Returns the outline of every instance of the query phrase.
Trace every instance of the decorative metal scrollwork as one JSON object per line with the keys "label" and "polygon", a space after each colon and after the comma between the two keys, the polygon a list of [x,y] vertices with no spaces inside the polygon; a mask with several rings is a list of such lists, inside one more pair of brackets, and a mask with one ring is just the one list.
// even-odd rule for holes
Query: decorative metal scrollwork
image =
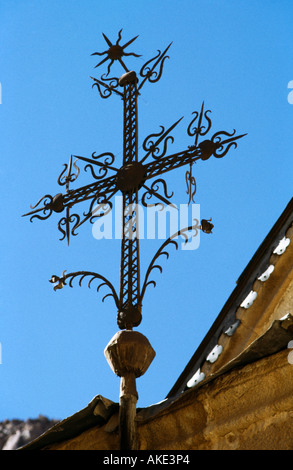
{"label": "decorative metal scrollwork", "polygon": [[[162,126],[160,126],[162,130],[158,133],[153,133],[146,137],[142,145],[143,149],[147,152],[141,161],[142,164],[148,157],[150,154],[156,160],[163,157],[165,155],[167,148],[167,143],[169,139],[173,144],[174,138],[168,135],[179,123],[183,118],[182,117],[173,124],[165,131],[165,128]],[[164,140],[164,146],[161,154],[158,154],[160,150],[158,145]],[[152,137],[159,137],[155,140],[151,140]]]}
{"label": "decorative metal scrollwork", "polygon": [[[147,80],[152,83],[154,83],[158,81],[161,77],[163,69],[163,66],[166,59],[170,57],[166,55],[167,51],[171,45],[171,43],[165,50],[162,54],[160,50],[159,49],[157,55],[146,62],[143,66],[140,71],[140,76],[145,79],[141,83],[138,89],[140,89],[145,81]],[[156,66],[160,63],[160,66],[159,71],[155,71]],[[152,64],[152,66],[151,67],[148,65]]]}
{"label": "decorative metal scrollwork", "polygon": [[[37,210],[35,211],[42,212],[43,216],[39,214],[35,214],[30,217],[30,219],[31,223],[34,218],[37,218],[43,220],[49,218],[52,213],[53,209],[53,198],[51,195],[47,194],[48,195],[43,196],[34,206],[30,205],[31,209],[35,209]],[[43,207],[38,209],[36,209],[39,206],[42,201],[44,201],[43,203]],[[49,213],[46,212],[50,211],[49,212]]]}
{"label": "decorative metal scrollwork", "polygon": [[[234,146],[234,148],[237,148],[237,144],[234,139],[235,138],[229,139],[227,139],[222,141],[221,136],[226,136],[231,137],[235,135],[236,131],[235,128],[232,133],[225,132],[227,131],[222,131],[215,133],[211,139],[215,146],[215,151],[214,149],[213,155],[217,158],[221,158],[225,156],[231,147],[232,146]],[[225,145],[227,145],[226,147],[225,149]],[[237,140],[239,137],[238,135]]]}
{"label": "decorative metal scrollwork", "polygon": [[84,212],[83,214],[86,219],[85,220],[89,219],[90,223],[94,223],[94,220],[97,218],[102,217],[110,213],[113,207],[113,203],[109,200],[105,198],[99,197],[98,197],[91,201],[91,203],[88,212]]}
{"label": "decorative metal scrollwork", "polygon": [[[76,164],[77,158],[73,163],[73,165],[76,170],[76,173],[71,173],[72,163],[72,157],[71,157],[69,165],[67,164],[62,165],[65,167],[64,169],[59,176],[57,180],[57,181],[60,186],[64,186],[64,185],[69,183],[70,182],[74,182],[77,178],[79,176],[80,170],[78,166]],[[66,176],[65,173],[68,168],[68,171]]]}
{"label": "decorative metal scrollwork", "polygon": [[[165,198],[170,199],[173,195],[173,191],[170,195],[168,195],[167,190],[167,185],[164,179],[156,179],[152,184],[150,188],[144,185],[144,186],[147,190],[146,191],[143,195],[141,201],[143,206],[147,207],[160,205],[162,206],[160,210],[164,209],[164,203],[170,204]],[[149,204],[146,200],[149,200],[154,196],[161,200],[163,202],[157,202],[153,204]],[[165,197],[161,196],[159,192],[160,186],[159,187],[160,183],[162,185],[164,194]]]}
{"label": "decorative metal scrollwork", "polygon": [[[196,111],[191,114],[195,114],[194,118],[190,123],[187,129],[187,134],[190,136],[196,136],[196,138],[195,145],[197,145],[197,140],[199,135],[202,136],[206,135],[209,131],[212,125],[211,120],[207,114],[211,112],[212,111],[208,110],[203,113],[203,109],[204,103],[202,105],[201,112],[199,113]],[[204,116],[207,121],[207,127],[206,125],[202,125],[202,120]],[[192,126],[197,120],[198,118],[198,122],[197,126],[192,127]]]}
{"label": "decorative metal scrollwork", "polygon": [[[191,150],[198,149],[201,160],[208,160],[212,155],[218,158],[224,157],[232,146],[237,147],[235,140],[242,138],[245,134],[239,136],[235,136],[235,129],[231,134],[225,131],[221,131],[214,134],[211,139],[202,141],[203,142],[198,143],[199,136],[205,136],[210,131],[212,124],[210,117],[207,114],[211,112],[210,110],[204,111],[204,103],[202,103],[200,114],[196,111],[192,113],[196,115],[195,116],[188,126],[187,131],[188,135],[195,137],[195,144],[188,147]],[[189,200],[188,205],[191,201],[195,202],[194,197],[196,190],[196,181],[192,174],[193,163],[191,163],[189,171],[187,171],[185,176],[187,187],[187,193],[189,196]],[[222,136],[231,137],[228,139],[222,140]],[[207,122],[203,126],[203,119]]]}
{"label": "decorative metal scrollwork", "polygon": [[[244,135],[237,136],[233,137],[236,131],[235,130],[231,133],[229,133],[224,131],[220,131],[214,134],[211,140],[206,140],[202,142],[198,145],[200,152],[200,156],[202,160],[208,160],[212,155],[217,158],[221,158],[225,156],[231,147],[232,146],[237,147],[237,143],[235,141],[240,138],[244,136]],[[231,137],[228,139],[222,140],[221,135]]]}
{"label": "decorative metal scrollwork", "polygon": [[[145,63],[140,70],[140,80],[134,70],[129,71],[124,62],[124,57],[129,56],[139,57],[138,54],[125,52],[126,48],[135,40],[137,36],[120,46],[121,32],[119,30],[117,42],[113,43],[103,34],[108,48],[102,52],[96,52],[92,55],[103,56],[96,67],[108,62],[107,74],[97,78],[92,78],[102,98],[107,98],[114,93],[123,98],[123,161],[119,169],[113,166],[115,156],[108,152],[96,156],[94,152],[90,158],[75,155],[71,155],[69,164],[65,166],[58,178],[58,184],[66,188],[63,194],[59,193],[54,196],[46,195],[26,214],[32,218],[47,219],[53,212],[60,213],[65,211],[65,215],[58,221],[58,228],[64,238],[69,242],[70,235],[76,236],[76,229],[89,219],[91,223],[97,218],[108,214],[112,208],[111,199],[118,190],[123,194],[122,211],[123,216],[121,250],[119,299],[112,284],[104,277],[99,274],[87,271],[81,271],[52,277],[51,282],[55,284],[54,290],[62,289],[68,279],[71,288],[73,279],[79,277],[80,286],[85,277],[90,276],[89,287],[94,280],[100,281],[97,290],[104,285],[110,287],[110,294],[106,295],[103,300],[109,295],[114,298],[118,311],[117,323],[120,329],[131,329],[140,324],[142,299],[148,285],[157,283],[149,278],[156,268],[162,273],[162,267],[157,261],[161,255],[170,256],[165,249],[171,243],[178,249],[178,244],[175,237],[182,236],[187,244],[191,234],[197,234],[199,229],[206,233],[212,233],[213,225],[210,220],[203,220],[177,232],[165,241],[153,258],[147,270],[142,290],[140,282],[139,219],[137,212],[139,192],[144,190],[141,204],[154,206],[163,203],[178,208],[169,202],[173,194],[169,195],[165,180],[161,179],[163,174],[186,165],[191,168],[186,173],[187,192],[189,196],[189,202],[194,201],[196,182],[192,172],[193,164],[199,160],[206,160],[213,155],[217,158],[223,157],[232,146],[237,147],[236,140],[246,135],[236,136],[235,131],[230,134],[224,131],[215,133],[212,138],[199,143],[198,139],[207,135],[211,128],[210,110],[204,111],[204,103],[199,113],[194,111],[192,120],[187,129],[187,134],[194,139],[194,144],[171,155],[166,155],[168,144],[174,142],[171,132],[182,118],[166,129],[162,125],[160,132],[151,134],[143,142],[144,156],[139,160],[137,138],[138,134],[137,101],[141,89],[146,81],[156,83],[161,77],[164,65],[171,43],[162,53],[159,49],[157,54]],[[94,181],[75,189],[69,189],[70,184],[78,177],[80,171],[75,162],[71,161],[73,157],[84,163],[84,171],[90,170]],[[113,62],[119,62],[125,73],[119,78],[109,76]],[[83,213],[84,218],[69,212],[79,203],[89,204],[88,210]],[[160,201],[155,204],[147,204],[153,197]],[[149,155],[153,161],[144,164]],[[148,180],[153,180],[152,186],[148,187]],[[108,176],[108,170],[114,171],[112,175]]]}
{"label": "decorative metal scrollwork", "polygon": [[[113,92],[123,97],[123,94],[119,91],[117,89],[119,82],[118,84],[118,80],[116,77],[108,78],[106,78],[103,74],[100,78],[100,80],[96,78],[92,77],[89,77],[95,82],[92,84],[92,88],[97,87],[101,98],[105,99],[109,98],[112,94]],[[105,83],[105,82],[109,82],[110,83]]]}
{"label": "decorative metal scrollwork", "polygon": [[185,176],[187,188],[186,192],[189,196],[188,204],[190,204],[191,200],[194,204],[195,202],[194,198],[196,191],[196,182],[195,178],[192,174],[192,165],[190,165],[190,170],[188,171],[187,169]]}
{"label": "decorative metal scrollwork", "polygon": [[[195,136],[195,142],[193,146],[189,146],[189,149],[196,148],[198,144],[198,140],[199,136],[203,136],[207,134],[211,128],[212,123],[208,115],[211,111],[209,110],[204,111],[204,103],[202,103],[200,114],[196,111],[192,112],[195,116],[188,126],[187,130],[187,134],[192,137]],[[186,181],[187,189],[186,193],[189,195],[189,199],[188,203],[189,205],[191,201],[195,203],[194,198],[196,191],[196,180],[192,174],[193,164],[190,164],[190,168],[188,172],[187,170],[185,176]],[[207,121],[206,125],[202,125],[203,117]],[[194,124],[198,121],[196,125]]]}
{"label": "decorative metal scrollwork", "polygon": [[178,242],[173,240],[179,236],[181,236],[185,239],[184,243],[187,243],[189,238],[187,234],[188,232],[195,233],[191,236],[196,236],[201,228],[197,219],[194,219],[195,223],[191,226],[185,227],[187,228],[182,229],[175,233],[164,242],[156,253],[149,265],[145,277],[144,283],[141,291],[141,295],[138,303],[142,303],[142,302],[147,286],[152,284],[156,287],[156,282],[153,280],[149,280],[149,276],[154,269],[158,269],[161,274],[163,270],[161,264],[155,264],[160,256],[165,255],[168,260],[170,254],[164,250],[167,246],[173,244],[178,251]]}
{"label": "decorative metal scrollwork", "polygon": [[[66,217],[61,218],[58,223],[58,227],[59,231],[63,234],[62,238],[60,238],[60,241],[64,240],[66,236],[69,243],[69,234],[76,236],[75,230],[76,230],[79,224],[80,220],[80,216],[77,214],[69,214],[69,210],[67,207],[67,213]],[[73,226],[70,230],[70,226],[73,222],[74,224]],[[63,228],[61,227],[65,227],[65,231]]]}
{"label": "decorative metal scrollwork", "polygon": [[162,126],[160,126],[162,130],[158,133],[154,133],[147,136],[143,143],[143,149],[155,159],[158,159],[162,157],[166,154],[167,148],[167,144],[168,140],[170,140],[172,144],[174,142],[174,138],[171,136],[167,136],[164,141],[164,146],[162,152],[160,153],[159,145],[157,145],[161,142],[158,138],[155,142],[150,138],[155,137],[162,137],[165,132],[165,128]]}
{"label": "decorative metal scrollwork", "polygon": [[159,153],[160,151],[157,141],[155,144],[153,140],[149,140],[153,137],[159,137],[163,135],[166,129],[162,126],[160,126],[162,130],[156,134],[151,134],[147,136],[142,145],[142,146],[145,151],[150,153],[154,159],[160,158],[164,156],[167,150],[167,143],[169,139],[173,144],[174,140],[174,137],[170,136],[166,137],[164,141],[164,147],[161,154]]}
{"label": "decorative metal scrollwork", "polygon": [[97,152],[93,152],[92,154],[92,158],[95,160],[97,160],[105,156],[111,157],[109,158],[106,157],[102,163],[103,166],[106,167],[110,167],[114,162],[115,161],[115,157],[113,153],[109,152],[105,152],[101,154],[96,156],[95,153]]}
{"label": "decorative metal scrollwork", "polygon": [[84,271],[79,271],[71,273],[65,274],[67,272],[63,270],[62,276],[53,275],[49,281],[54,284],[54,290],[62,289],[65,284],[66,286],[66,281],[69,280],[68,285],[73,288],[72,282],[74,278],[80,277],[79,282],[79,286],[81,286],[83,281],[85,277],[90,276],[91,278],[88,283],[88,286],[90,289],[92,281],[97,279],[101,281],[97,288],[97,293],[104,284],[110,288],[111,292],[103,297],[102,301],[104,302],[105,298],[109,296],[113,296],[117,308],[119,308],[119,302],[117,294],[113,285],[108,279],[101,275],[94,272]]}
{"label": "decorative metal scrollwork", "polygon": [[[107,152],[101,154],[97,156],[96,157],[95,152],[93,152],[92,155],[92,159],[97,160],[105,156],[111,157],[109,158],[106,157],[103,162],[99,162],[95,161],[92,163],[88,163],[84,168],[85,172],[89,168],[93,177],[98,180],[104,178],[107,174],[109,169],[113,169],[111,166],[113,163],[115,159],[113,153]],[[94,170],[93,165],[93,164],[101,166],[100,167],[98,172],[99,174],[97,175]]]}

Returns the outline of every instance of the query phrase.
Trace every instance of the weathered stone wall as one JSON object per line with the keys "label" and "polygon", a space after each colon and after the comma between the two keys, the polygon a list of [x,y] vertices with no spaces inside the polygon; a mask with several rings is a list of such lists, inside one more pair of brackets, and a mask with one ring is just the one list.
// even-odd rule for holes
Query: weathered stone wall
{"label": "weathered stone wall", "polygon": [[[144,412],[138,413],[138,445],[140,450],[194,450],[293,450],[293,365],[288,362],[289,349],[276,354],[227,373],[198,388],[186,392],[166,409],[147,419]],[[102,427],[95,427],[68,441],[51,446],[50,449],[69,450],[77,449],[86,450],[98,449],[119,450],[116,414]]]}

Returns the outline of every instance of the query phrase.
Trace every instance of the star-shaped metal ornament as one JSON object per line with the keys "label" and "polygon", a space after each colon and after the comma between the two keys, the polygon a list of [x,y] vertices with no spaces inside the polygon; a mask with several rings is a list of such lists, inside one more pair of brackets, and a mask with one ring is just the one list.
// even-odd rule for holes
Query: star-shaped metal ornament
{"label": "star-shaped metal ornament", "polygon": [[102,33],[105,40],[109,47],[110,48],[103,52],[95,52],[91,55],[96,55],[101,56],[106,54],[107,56],[96,65],[95,68],[101,65],[110,59],[110,63],[108,66],[108,71],[107,75],[109,75],[112,65],[117,59],[127,73],[129,71],[122,59],[123,56],[129,56],[140,57],[142,56],[132,52],[128,53],[124,51],[130,44],[136,40],[138,36],[134,37],[122,46],[119,43],[121,39],[122,28],[118,34],[118,38],[115,44],[112,44],[111,42],[104,33]]}

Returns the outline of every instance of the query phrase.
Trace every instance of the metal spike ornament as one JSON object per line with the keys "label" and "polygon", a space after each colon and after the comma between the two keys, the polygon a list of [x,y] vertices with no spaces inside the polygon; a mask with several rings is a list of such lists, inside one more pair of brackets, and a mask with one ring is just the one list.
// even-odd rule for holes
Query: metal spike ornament
{"label": "metal spike ornament", "polygon": [[[142,303],[147,287],[152,284],[156,285],[155,281],[149,279],[153,269],[158,268],[162,273],[162,268],[157,262],[161,255],[170,256],[165,250],[168,245],[174,245],[178,248],[177,237],[181,236],[188,242],[188,234],[197,235],[200,230],[205,233],[211,233],[213,226],[211,219],[199,221],[195,220],[193,225],[180,230],[165,241],[154,256],[147,270],[144,281],[141,288],[140,276],[139,223],[137,210],[139,193],[143,192],[141,203],[147,207],[149,199],[155,198],[157,204],[171,204],[166,182],[160,175],[189,164],[189,169],[186,173],[187,192],[190,202],[195,200],[196,184],[192,171],[193,164],[199,160],[206,161],[212,156],[219,158],[224,157],[231,147],[237,148],[237,140],[245,135],[235,135],[235,130],[231,133],[223,131],[217,132],[209,139],[199,142],[199,137],[206,137],[211,128],[210,110],[205,111],[203,102],[200,112],[194,111],[194,116],[187,129],[187,134],[195,138],[194,144],[176,153],[166,155],[169,142],[173,143],[174,139],[170,134],[181,121],[182,117],[166,129],[161,125],[161,131],[150,134],[144,140],[142,146],[143,157],[138,158],[138,138],[137,101],[145,82],[156,83],[161,77],[171,43],[162,53],[159,49],[157,54],[143,65],[138,76],[136,72],[127,68],[123,58],[130,56],[139,57],[139,55],[124,50],[136,40],[137,36],[120,46],[122,29],[115,44],[102,34],[109,48],[103,52],[96,52],[91,55],[106,56],[94,67],[96,68],[108,62],[107,74],[97,78],[91,77],[102,99],[106,99],[115,94],[121,97],[123,102],[123,161],[120,167],[115,166],[115,157],[113,153],[107,152],[97,155],[93,151],[92,158],[73,155],[58,179],[58,184],[67,188],[65,194],[59,193],[54,197],[48,194],[42,197],[29,213],[31,222],[35,217],[42,220],[49,218],[53,212],[60,213],[65,211],[65,216],[58,221],[58,228],[63,238],[70,242],[70,235],[77,235],[75,230],[88,220],[92,223],[95,219],[108,213],[112,208],[112,198],[118,192],[122,193],[123,203],[123,215],[120,272],[120,287],[119,295],[111,282],[100,274],[87,271],[81,271],[69,273],[63,272],[62,276],[53,275],[50,281],[54,284],[54,289],[58,290],[68,283],[71,288],[74,278],[79,278],[79,286],[86,277],[90,288],[93,281],[98,281],[98,287],[107,286],[110,292],[104,297],[112,296],[118,312],[117,321],[120,330],[112,339],[106,348],[105,354],[114,372],[121,377],[120,410],[120,448],[129,450],[137,448],[135,419],[137,396],[135,379],[145,372],[154,358],[155,353],[145,336],[132,329],[142,322]],[[86,164],[84,170],[90,170],[94,181],[77,189],[70,189],[69,185],[76,180],[80,172],[77,162]],[[89,208],[81,217],[78,213],[71,214],[70,209],[82,202],[89,202]],[[115,62],[119,62],[125,73],[119,77],[108,77]],[[163,195],[160,189],[161,184],[163,189]],[[153,180],[149,186],[148,180]]]}

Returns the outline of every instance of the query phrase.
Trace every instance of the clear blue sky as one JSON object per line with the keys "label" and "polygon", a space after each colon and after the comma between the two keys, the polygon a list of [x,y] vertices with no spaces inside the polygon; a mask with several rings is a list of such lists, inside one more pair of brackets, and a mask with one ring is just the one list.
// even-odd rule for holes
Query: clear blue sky
{"label": "clear blue sky", "polygon": [[[105,274],[118,289],[120,262],[120,240],[96,240],[92,234],[92,224],[84,225],[70,245],[59,241],[58,213],[43,222],[21,217],[42,195],[60,193],[57,178],[71,154],[87,156],[108,151],[115,153],[117,163],[122,159],[122,101],[115,96],[103,101],[91,86],[90,74],[97,77],[107,69],[93,69],[98,61],[90,53],[107,49],[102,32],[115,42],[119,30],[123,28],[122,44],[135,36],[140,36],[128,49],[142,55],[139,59],[128,57],[127,65],[138,71],[146,61],[173,41],[161,80],[155,84],[145,83],[139,102],[139,145],[147,135],[184,117],[173,133],[175,141],[169,149],[172,153],[183,149],[194,142],[185,132],[194,110],[199,110],[203,100],[212,113],[212,133],[221,130],[249,133],[224,158],[198,162],[194,168],[197,185],[196,202],[200,204],[201,218],[211,218],[215,226],[212,235],[201,235],[199,248],[194,251],[171,251],[170,259],[163,262],[164,274],[154,273],[158,286],[147,291],[143,306],[143,321],[137,330],[147,336],[157,354],[147,373],[137,381],[139,397],[138,406],[147,406],[164,399],[207,332],[234,288],[238,277],[292,196],[292,153],[293,105],[288,102],[288,84],[293,78],[293,3],[288,0],[181,0],[115,1],[99,2],[91,0],[2,0],[0,6],[0,80],[2,87],[0,155],[1,195],[1,280],[0,341],[2,346],[0,419],[36,417],[40,414],[62,419],[80,410],[96,395],[100,394],[114,401],[119,400],[119,381],[107,364],[103,350],[117,330],[115,305],[109,297],[102,303],[102,294],[86,286],[54,292],[48,280],[52,274],[61,275],[62,271],[88,270]],[[176,204],[188,202],[185,190],[185,167],[165,176]],[[141,249],[142,274],[162,240],[145,240]],[[87,173],[71,187],[93,180]]]}

